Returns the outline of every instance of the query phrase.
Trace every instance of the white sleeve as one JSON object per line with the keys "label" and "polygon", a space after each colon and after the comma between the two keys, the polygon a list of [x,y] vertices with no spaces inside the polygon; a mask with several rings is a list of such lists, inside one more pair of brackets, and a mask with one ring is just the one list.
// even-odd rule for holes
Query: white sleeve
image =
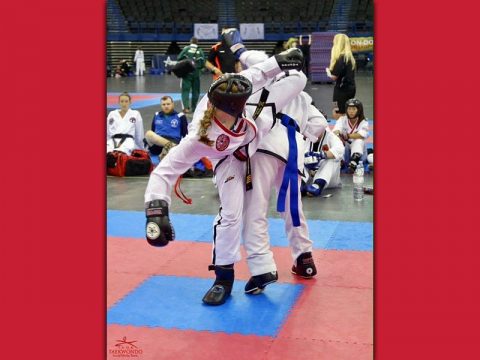
{"label": "white sleeve", "polygon": [[242,53],[239,59],[242,64],[248,68],[251,67],[268,59],[268,55],[263,51],[251,50],[249,50]]}
{"label": "white sleeve", "polygon": [[359,125],[359,127],[357,133],[361,135],[364,139],[367,139],[369,136],[369,125],[367,120],[365,118]]}
{"label": "white sleeve", "polygon": [[201,153],[201,147],[206,145],[199,142],[196,136],[187,135],[181,142],[170,150],[167,156],[163,158],[159,164],[150,175],[145,194],[145,203],[157,199],[165,200],[170,206],[172,188],[180,175],[184,174],[189,168],[203,156]]}
{"label": "white sleeve", "polygon": [[138,149],[144,149],[144,142],[143,144],[144,134],[143,121],[141,115],[139,111],[137,111],[137,113],[135,125],[135,137],[134,135],[136,147]]}
{"label": "white sleeve", "polygon": [[253,89],[252,94],[258,90],[264,86],[269,80],[274,78],[278,74],[282,72],[274,56],[264,61],[253,66],[246,70],[244,70],[239,74],[248,78],[252,83]]}
{"label": "white sleeve", "polygon": [[342,142],[339,137],[332,133],[331,131],[327,130],[327,134],[328,138],[327,137],[327,142],[329,146],[329,150],[332,152],[335,157],[335,159],[339,160],[343,158],[345,150],[345,148]]}
{"label": "white sleeve", "polygon": [[320,111],[313,105],[309,104],[308,107],[308,116],[305,131],[304,129],[303,135],[313,142],[317,141],[319,136],[328,126],[328,122]]}
{"label": "white sleeve", "polygon": [[113,118],[114,120],[113,111],[110,111],[107,117],[107,129],[106,133],[107,137],[107,141],[111,139],[113,134],[111,133],[110,128],[109,119]]}
{"label": "white sleeve", "polygon": [[336,131],[338,130],[341,134],[343,131],[343,119],[341,118],[339,118],[336,122],[332,131]]}

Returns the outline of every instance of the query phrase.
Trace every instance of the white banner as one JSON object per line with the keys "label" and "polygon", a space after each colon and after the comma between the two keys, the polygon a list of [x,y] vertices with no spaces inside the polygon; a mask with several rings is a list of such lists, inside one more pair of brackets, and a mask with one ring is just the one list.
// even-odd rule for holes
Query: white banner
{"label": "white banner", "polygon": [[240,33],[243,40],[259,40],[257,39],[263,40],[264,38],[264,24],[262,23],[244,23],[240,24]]}
{"label": "white banner", "polygon": [[205,40],[208,39],[212,39],[217,40],[219,37],[218,24],[204,23],[195,23],[194,26],[194,35],[197,39],[201,39]]}

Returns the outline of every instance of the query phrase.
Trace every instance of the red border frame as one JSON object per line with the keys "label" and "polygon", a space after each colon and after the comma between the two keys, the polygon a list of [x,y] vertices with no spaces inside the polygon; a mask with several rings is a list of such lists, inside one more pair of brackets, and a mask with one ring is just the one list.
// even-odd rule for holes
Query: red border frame
{"label": "red border frame", "polygon": [[[105,354],[105,236],[105,184],[104,141],[105,93],[105,2],[92,0],[77,2],[28,0],[3,4],[2,23],[7,32],[3,33],[6,51],[2,57],[3,86],[12,96],[5,105],[3,139],[5,160],[2,167],[3,209],[1,252],[2,298],[2,326],[8,335],[1,352],[4,358],[35,358],[44,355],[51,359],[103,359]],[[480,318],[478,268],[479,241],[475,226],[478,221],[478,186],[473,186],[474,178],[460,176],[473,167],[478,148],[474,135],[479,132],[479,122],[469,115],[476,102],[470,99],[478,93],[474,54],[477,13],[466,8],[467,1],[449,3],[408,1],[400,2],[375,1],[375,149],[376,153],[375,192],[375,251],[376,283],[375,349],[377,359],[453,359],[470,358],[479,351],[475,339]],[[78,124],[85,124],[80,135],[88,138],[88,147],[75,147],[71,137],[78,131]],[[459,130],[457,140],[455,124],[469,124]]]}

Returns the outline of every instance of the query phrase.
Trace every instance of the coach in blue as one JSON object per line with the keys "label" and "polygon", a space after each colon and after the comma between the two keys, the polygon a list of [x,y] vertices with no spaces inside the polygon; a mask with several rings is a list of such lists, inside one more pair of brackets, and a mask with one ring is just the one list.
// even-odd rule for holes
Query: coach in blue
{"label": "coach in blue", "polygon": [[162,111],[156,112],[152,121],[151,130],[146,131],[145,138],[148,144],[150,153],[154,155],[160,155],[164,149],[164,156],[168,150],[179,143],[182,138],[188,134],[188,124],[186,116],[182,112],[178,113],[174,110],[174,104],[173,99],[169,96],[163,96],[161,99],[161,107]]}

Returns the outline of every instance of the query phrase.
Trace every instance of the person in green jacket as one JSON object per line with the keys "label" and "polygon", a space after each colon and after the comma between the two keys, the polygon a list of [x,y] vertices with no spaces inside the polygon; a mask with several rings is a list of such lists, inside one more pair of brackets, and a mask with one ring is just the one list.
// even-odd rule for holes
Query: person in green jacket
{"label": "person in green jacket", "polygon": [[[195,70],[182,78],[181,83],[181,91],[183,107],[183,113],[194,113],[199,98],[200,90],[200,71],[204,66],[205,60],[204,51],[197,46],[198,41],[196,37],[191,37],[190,44],[183,48],[177,59],[179,61],[185,59],[193,59],[195,62]],[[192,92],[191,107],[189,98],[190,94],[190,90]]]}

